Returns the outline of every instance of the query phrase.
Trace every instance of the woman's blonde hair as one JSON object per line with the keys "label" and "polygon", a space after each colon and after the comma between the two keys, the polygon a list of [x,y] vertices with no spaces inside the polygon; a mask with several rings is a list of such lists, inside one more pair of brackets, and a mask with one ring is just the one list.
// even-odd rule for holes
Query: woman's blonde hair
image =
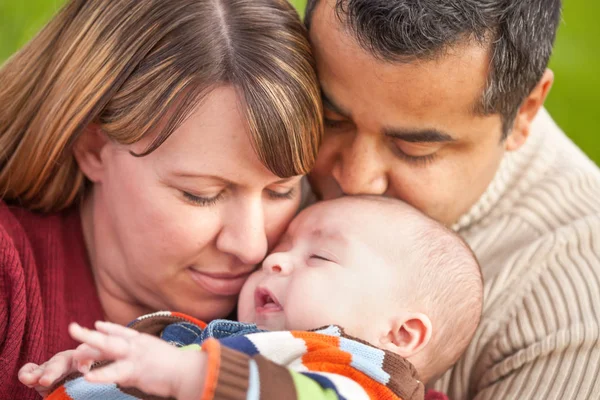
{"label": "woman's blonde hair", "polygon": [[0,193],[2,199],[34,210],[51,211],[70,206],[83,192],[85,179],[72,154],[71,147],[78,136],[94,121],[109,137],[119,143],[130,144],[153,132],[158,132],[154,141],[139,157],[150,153],[162,144],[211,90],[220,85],[229,84],[236,88],[245,106],[254,150],[263,164],[277,176],[286,177],[307,173],[314,163],[322,134],[320,93],[306,32],[293,8],[284,0],[71,0],[32,41],[5,63],[0,71]]}

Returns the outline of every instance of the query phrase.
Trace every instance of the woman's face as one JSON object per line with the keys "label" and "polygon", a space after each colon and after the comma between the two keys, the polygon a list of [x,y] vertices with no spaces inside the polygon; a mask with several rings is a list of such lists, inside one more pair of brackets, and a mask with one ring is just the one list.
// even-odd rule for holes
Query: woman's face
{"label": "woman's face", "polygon": [[298,208],[300,196],[300,176],[284,179],[273,174],[263,166],[252,149],[247,125],[236,91],[230,87],[223,87],[215,90],[197,107],[189,118],[155,151],[144,157],[133,157],[130,152],[142,153],[153,138],[146,138],[132,145],[106,144],[99,153],[103,171],[95,182],[93,193],[93,249],[91,256],[99,285],[145,310],[176,310],[207,320],[225,316],[232,311],[238,294],[247,277],[263,259],[267,251],[279,238]]}

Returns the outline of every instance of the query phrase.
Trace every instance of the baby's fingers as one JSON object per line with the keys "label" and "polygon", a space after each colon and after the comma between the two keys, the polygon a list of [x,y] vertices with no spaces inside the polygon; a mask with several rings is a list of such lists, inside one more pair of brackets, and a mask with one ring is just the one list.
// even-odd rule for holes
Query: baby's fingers
{"label": "baby's fingers", "polygon": [[119,336],[125,338],[131,338],[139,335],[139,332],[129,328],[116,324],[108,322],[102,321],[95,321],[95,328],[100,332],[110,335],[115,336]]}
{"label": "baby's fingers", "polygon": [[58,354],[41,366],[42,372],[38,382],[40,386],[49,387],[52,385],[58,380],[75,370],[73,358],[73,351],[69,350]]}
{"label": "baby's fingers", "polygon": [[30,387],[31,387],[37,384],[43,372],[43,368],[37,364],[31,363],[27,363],[19,370],[18,374],[18,378],[20,382]]}
{"label": "baby's fingers", "polygon": [[104,333],[84,328],[74,322],[69,325],[69,332],[73,338],[94,348],[99,351],[101,356],[97,359],[119,359],[125,357],[128,353],[130,348],[129,343],[127,340],[121,337],[112,336]]}
{"label": "baby's fingers", "polygon": [[84,375],[86,380],[97,383],[114,383],[126,385],[129,383],[135,371],[133,363],[129,360],[120,360],[88,372]]}
{"label": "baby's fingers", "polygon": [[84,343],[76,347],[74,354],[74,359],[76,363],[77,370],[82,373],[88,372],[92,364],[97,361],[101,361],[105,360],[104,355],[102,352]]}

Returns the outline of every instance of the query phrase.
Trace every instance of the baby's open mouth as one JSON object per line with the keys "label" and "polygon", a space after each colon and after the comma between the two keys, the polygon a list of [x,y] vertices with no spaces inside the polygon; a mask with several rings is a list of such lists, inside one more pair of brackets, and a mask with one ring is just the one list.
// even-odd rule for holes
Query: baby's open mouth
{"label": "baby's open mouth", "polygon": [[268,290],[264,288],[257,288],[255,292],[255,305],[257,313],[278,312],[283,310],[283,308],[274,295]]}

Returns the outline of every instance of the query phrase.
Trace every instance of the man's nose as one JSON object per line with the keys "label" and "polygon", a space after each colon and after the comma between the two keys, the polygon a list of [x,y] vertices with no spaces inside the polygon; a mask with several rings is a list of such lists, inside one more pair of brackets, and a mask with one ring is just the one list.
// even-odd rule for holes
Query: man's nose
{"label": "man's nose", "polygon": [[386,167],[378,148],[374,138],[362,138],[359,133],[353,140],[353,141],[343,148],[333,166],[332,175],[344,193],[350,195],[366,194],[377,195],[382,195],[388,190],[388,181]]}

